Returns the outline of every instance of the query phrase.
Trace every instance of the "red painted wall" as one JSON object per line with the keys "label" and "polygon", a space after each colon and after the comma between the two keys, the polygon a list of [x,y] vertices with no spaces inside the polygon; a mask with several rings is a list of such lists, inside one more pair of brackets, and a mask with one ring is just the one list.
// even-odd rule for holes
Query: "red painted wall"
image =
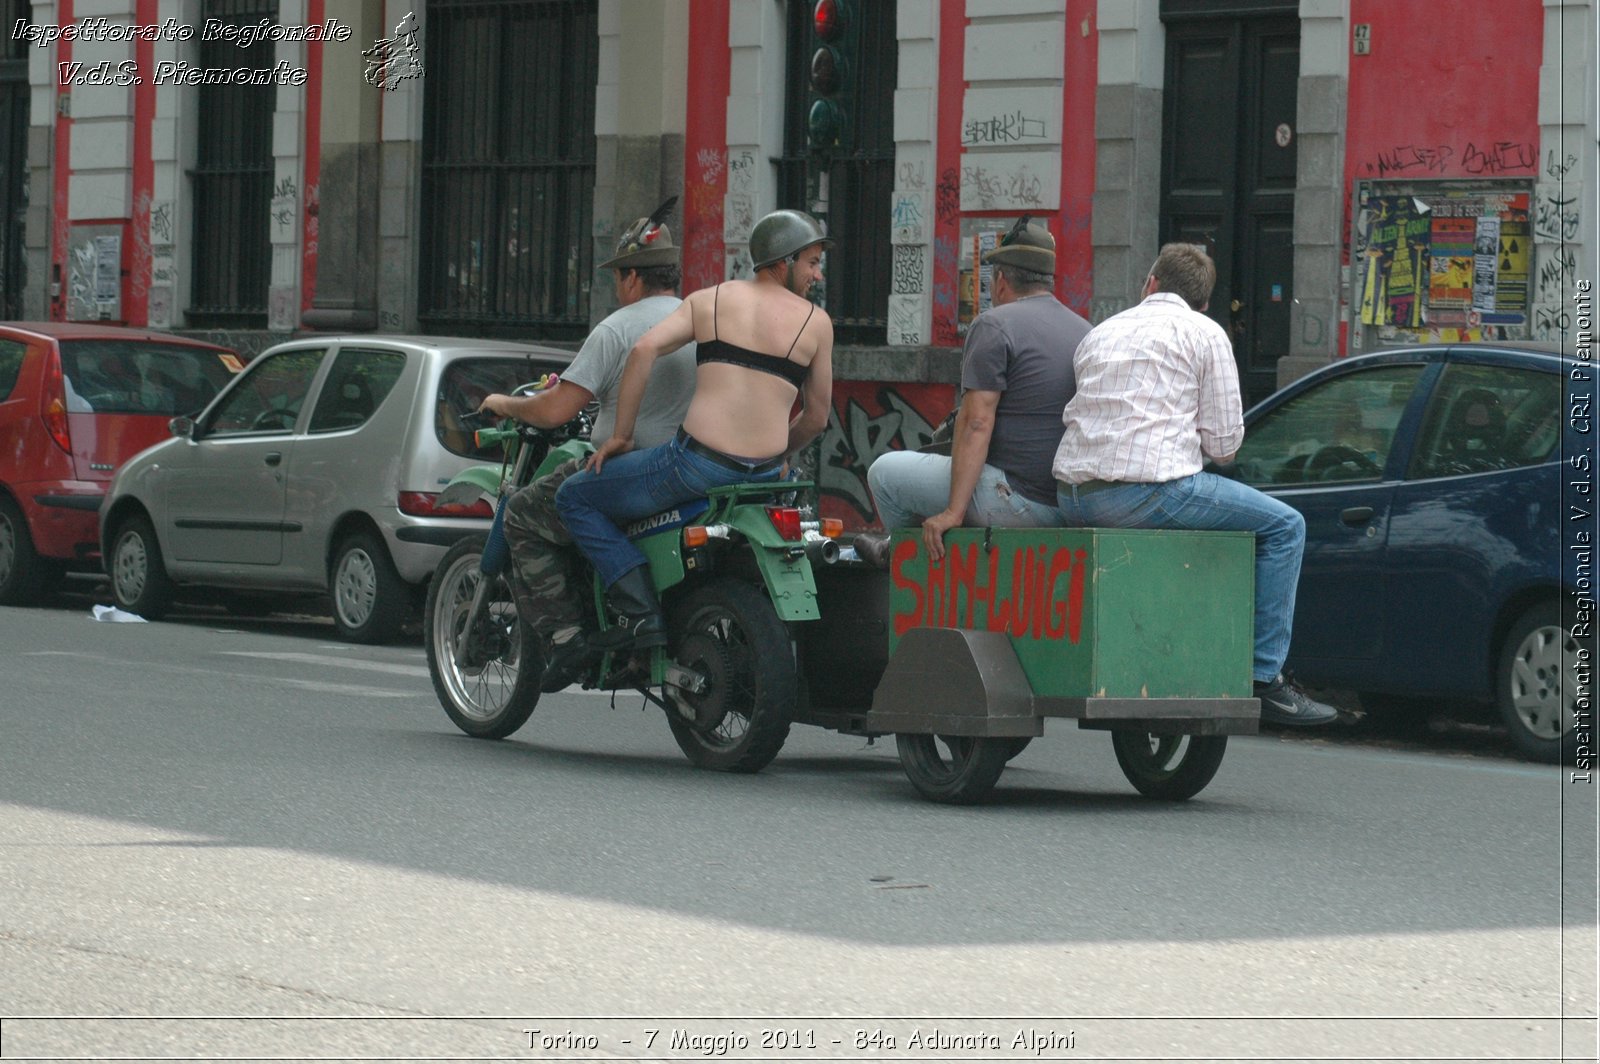
{"label": "red painted wall", "polygon": [[682,236],[682,291],[686,293],[721,282],[724,276],[723,201],[727,187],[726,108],[730,81],[729,0],[697,0],[690,6],[688,99],[685,130],[684,197],[679,206]]}
{"label": "red painted wall", "polygon": [[1361,179],[1486,178],[1535,175],[1538,162],[1538,71],[1542,60],[1543,0],[1498,0],[1492,5],[1444,5],[1425,0],[1351,0],[1351,25],[1371,25],[1371,54],[1350,56],[1345,182]]}
{"label": "red painted wall", "polygon": [[1055,233],[1058,242],[1056,292],[1061,301],[1087,319],[1092,297],[1092,202],[1095,179],[1095,104],[1097,84],[1098,26],[1096,19],[1097,0],[1069,0],[1066,7],[1061,207]]}

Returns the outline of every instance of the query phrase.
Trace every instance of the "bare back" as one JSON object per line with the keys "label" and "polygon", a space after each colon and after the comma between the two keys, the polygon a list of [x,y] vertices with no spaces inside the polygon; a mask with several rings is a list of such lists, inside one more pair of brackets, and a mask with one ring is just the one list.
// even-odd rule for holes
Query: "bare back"
{"label": "bare back", "polygon": [[[742,359],[759,367],[763,358],[773,359],[772,371],[726,362],[704,361],[698,366],[695,396],[685,418],[684,429],[702,443],[728,454],[761,460],[784,452],[789,442],[790,415],[801,392],[808,406],[820,399],[825,404],[831,391],[832,326],[825,311],[779,284],[762,281],[733,281],[692,293],[685,302],[690,304],[697,346],[717,341],[742,349]],[[806,368],[805,381],[799,388],[782,374],[781,362]]]}

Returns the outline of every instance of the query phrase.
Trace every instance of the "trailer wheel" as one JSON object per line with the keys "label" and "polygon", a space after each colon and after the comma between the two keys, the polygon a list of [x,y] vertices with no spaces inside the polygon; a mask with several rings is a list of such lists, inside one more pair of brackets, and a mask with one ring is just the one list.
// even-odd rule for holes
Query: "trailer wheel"
{"label": "trailer wheel", "polygon": [[1159,735],[1133,730],[1113,730],[1112,737],[1115,755],[1126,777],[1141,794],[1151,798],[1173,801],[1187,800],[1205,788],[1215,775],[1226,749],[1227,736]]}
{"label": "trailer wheel", "polygon": [[981,800],[991,791],[1016,748],[1016,740],[1009,738],[987,738],[917,734],[896,734],[896,741],[901,764],[912,785],[927,800],[949,804],[970,804]]}

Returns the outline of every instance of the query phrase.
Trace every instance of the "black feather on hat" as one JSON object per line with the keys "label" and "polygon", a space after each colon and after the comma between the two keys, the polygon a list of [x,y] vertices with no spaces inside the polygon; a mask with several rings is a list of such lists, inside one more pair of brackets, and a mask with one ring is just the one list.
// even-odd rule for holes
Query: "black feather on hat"
{"label": "black feather on hat", "polygon": [[678,249],[673,246],[670,230],[662,223],[677,202],[678,196],[671,196],[647,217],[639,219],[619,237],[615,256],[599,265],[598,269],[632,269],[676,265],[678,261]]}
{"label": "black feather on hat", "polygon": [[1044,226],[1031,224],[1031,214],[1023,214],[1001,240],[998,246],[983,255],[984,263],[1012,265],[1041,274],[1055,275],[1055,240]]}

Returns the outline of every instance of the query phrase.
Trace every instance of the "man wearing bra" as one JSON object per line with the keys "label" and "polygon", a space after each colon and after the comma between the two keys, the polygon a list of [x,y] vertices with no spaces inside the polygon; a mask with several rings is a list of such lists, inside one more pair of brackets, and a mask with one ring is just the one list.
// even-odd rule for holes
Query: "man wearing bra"
{"label": "man wearing bra", "polygon": [[[665,645],[667,633],[645,558],[618,526],[703,496],[714,486],[778,479],[789,456],[820,433],[827,423],[831,393],[832,325],[828,315],[804,296],[821,277],[821,256],[828,237],[818,221],[801,212],[781,210],[761,218],[749,237],[755,279],[731,281],[692,293],[673,313],[639,339],[628,356],[612,435],[597,448],[588,469],[563,483],[556,500],[564,523],[607,587],[607,605],[618,618],[617,637],[637,648]],[[666,444],[636,451],[636,422],[644,390],[661,358],[695,340],[696,390],[680,432]],[[802,404],[798,416],[789,417],[798,395]]]}
{"label": "man wearing bra", "polygon": [[[983,261],[994,266],[991,284],[993,307],[976,317],[967,333],[962,370],[962,392],[949,457],[906,450],[886,451],[869,467],[868,482],[883,526],[891,530],[921,523],[923,542],[932,561],[943,557],[942,534],[956,526],[1038,527],[1058,524],[1052,463],[1063,432],[1059,411],[1074,393],[1073,354],[1090,327],[1085,320],[1054,298],[1055,244],[1050,232],[1024,215]],[[888,536],[863,533],[855,538],[856,551],[868,562],[887,568]]]}
{"label": "man wearing bra", "polygon": [[[621,234],[616,254],[598,267],[611,270],[620,307],[596,326],[555,387],[527,396],[489,395],[479,409],[551,429],[563,424],[596,399],[600,405],[592,433],[598,441],[611,436],[626,356],[637,339],[679,307],[677,251],[663,220],[677,199],[673,197]],[[556,510],[555,495],[561,484],[582,467],[579,461],[563,464],[514,495],[508,504],[504,527],[512,558],[513,586],[521,620],[541,636],[547,657],[540,688],[545,691],[559,690],[577,679],[591,656],[582,631],[588,596],[574,592],[572,541]],[[672,439],[689,407],[695,384],[694,343],[662,358],[645,391],[636,428],[637,437],[649,447]]]}

